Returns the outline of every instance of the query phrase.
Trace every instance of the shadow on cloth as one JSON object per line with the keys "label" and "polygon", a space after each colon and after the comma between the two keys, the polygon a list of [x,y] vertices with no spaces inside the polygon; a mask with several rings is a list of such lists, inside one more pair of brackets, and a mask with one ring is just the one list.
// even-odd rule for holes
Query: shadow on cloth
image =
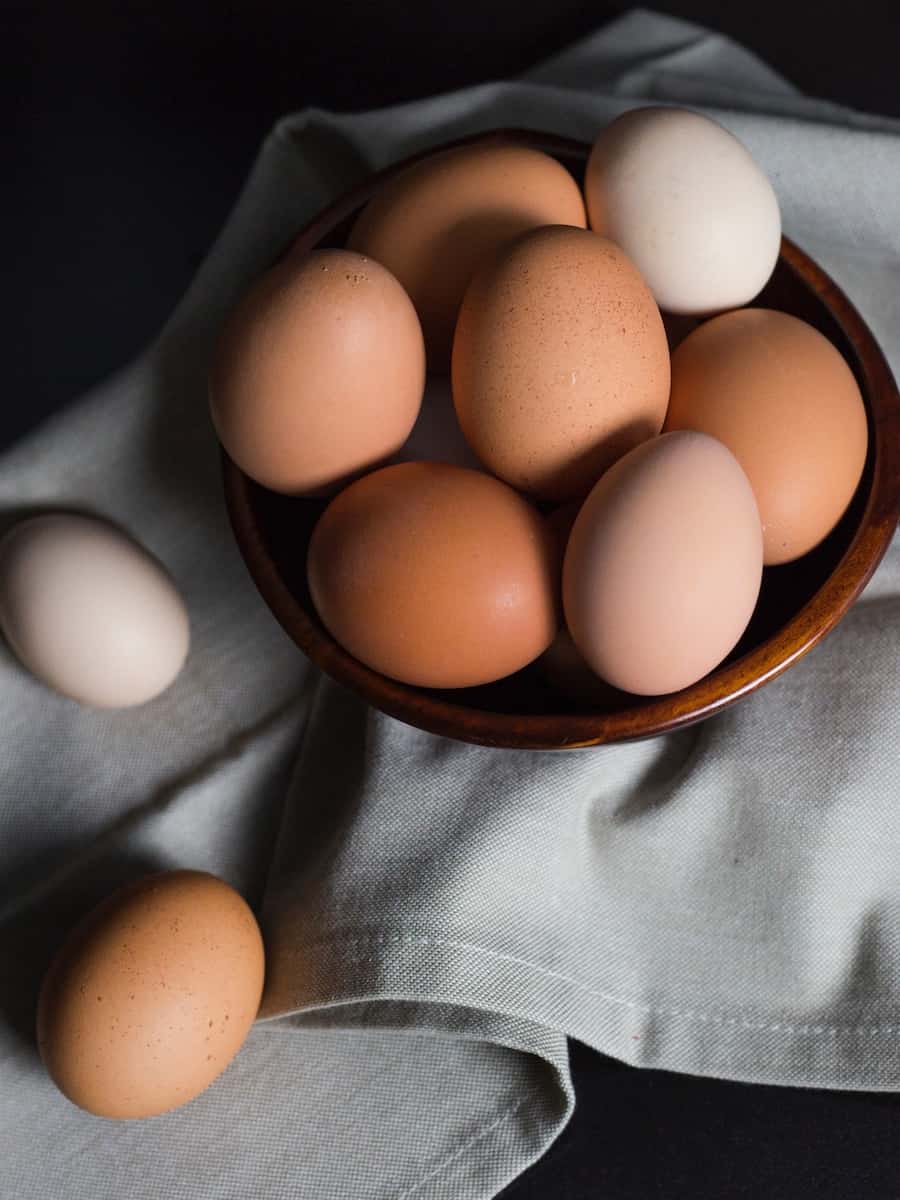
{"label": "shadow on cloth", "polygon": [[55,955],[77,923],[93,908],[115,890],[143,876],[161,870],[164,864],[148,855],[123,853],[119,850],[105,859],[88,861],[74,878],[68,878],[41,899],[24,914],[16,914],[0,927],[0,1014],[28,1050],[36,1056],[35,1025],[36,1009],[41,982]]}

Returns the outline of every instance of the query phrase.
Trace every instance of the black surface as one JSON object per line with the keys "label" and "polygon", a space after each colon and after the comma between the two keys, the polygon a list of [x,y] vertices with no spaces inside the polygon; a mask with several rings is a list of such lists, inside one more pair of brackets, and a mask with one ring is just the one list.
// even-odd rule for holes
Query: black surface
{"label": "black surface", "polygon": [[[158,330],[218,231],[262,139],[277,115],[312,104],[347,110],[377,105],[514,73],[592,28],[624,6],[562,0],[525,5],[508,0],[455,0],[412,5],[408,0],[360,0],[322,6],[266,0],[235,6],[204,0],[107,0],[68,5],[64,0],[5,0],[0,7],[5,165],[0,205],[5,235],[1,317],[4,374],[0,419],[0,446],[129,359]],[[503,1194],[511,1200],[551,1197],[561,1200],[725,1200],[747,1196],[757,1200],[896,1200],[900,1199],[899,1098],[755,1087],[631,1070],[575,1045],[572,1058],[579,1105],[573,1123],[547,1157]],[[770,5],[659,1],[658,8],[729,32],[807,91],[858,107],[900,116],[900,5],[836,2]]]}
{"label": "black surface", "polygon": [[[278,115],[313,104],[347,110],[385,104],[516,72],[588,31],[627,5],[589,0],[436,0],[343,0],[314,6],[304,0],[261,0],[237,5],[198,0],[1,0],[0,23],[4,169],[0,199],[4,248],[1,320],[4,378],[1,435],[18,433],[128,360],[154,334],[179,297],[226,216],[260,142]],[[864,108],[900,115],[900,5],[840,2],[724,5],[713,0],[661,1],[657,7],[735,34],[806,90]]]}
{"label": "black surface", "polygon": [[569,1044],[578,1103],[571,1123],[545,1157],[502,1193],[503,1200],[881,1200],[900,1198],[900,1108],[897,1097],[842,1094],[705,1080],[655,1071],[638,1071],[604,1058],[577,1044]]}

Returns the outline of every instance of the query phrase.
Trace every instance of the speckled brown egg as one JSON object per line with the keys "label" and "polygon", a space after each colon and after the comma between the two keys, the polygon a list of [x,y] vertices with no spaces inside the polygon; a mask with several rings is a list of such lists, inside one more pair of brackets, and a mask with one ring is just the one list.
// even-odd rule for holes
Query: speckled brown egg
{"label": "speckled brown egg", "polygon": [[683,340],[673,355],[671,401],[666,422],[667,430],[692,429],[709,434],[727,445],[743,467],[754,489],[763,527],[765,564],[775,565],[796,559],[818,545],[840,520],[852,498],[864,468],[868,438],[866,414],[860,390],[852,371],[835,346],[811,325],[788,313],[751,307],[726,313],[701,325]]}
{"label": "speckled brown egg", "polygon": [[633,264],[615,244],[589,231],[555,226],[525,234],[476,274],[465,296],[456,330],[452,369],[454,399],[461,428],[476,454],[493,472],[513,486],[544,499],[562,501],[585,495],[607,467],[636,445],[659,432],[665,416],[669,387],[669,355],[665,329],[657,305]]}
{"label": "speckled brown egg", "polygon": [[380,264],[348,250],[324,249],[303,256],[289,255],[257,281],[226,323],[214,358],[210,381],[210,409],[219,438],[233,460],[248,475],[270,489],[287,494],[316,495],[333,493],[351,478],[382,463],[402,446],[416,422],[424,390],[425,364],[421,328],[409,297],[395,278]]}
{"label": "speckled brown egg", "polygon": [[383,263],[399,279],[412,298],[423,325],[430,369],[447,371],[455,322],[466,287],[477,267],[506,241],[529,229],[548,224],[586,225],[585,207],[579,186],[564,167],[548,155],[524,146],[496,144],[459,147],[430,156],[409,167],[378,191],[359,217],[347,245]]}
{"label": "speckled brown egg", "polygon": [[415,686],[449,688],[472,686],[503,678],[528,664],[547,648],[557,628],[558,553],[548,526],[537,510],[508,486],[484,473],[444,463],[404,463],[381,469],[351,485],[330,503],[313,532],[307,557],[310,592],[320,618],[337,641],[357,659],[385,675]]}
{"label": "speckled brown egg", "polygon": [[81,922],[59,952],[42,984],[37,1020],[39,1052],[51,1077],[69,1101],[94,1114],[114,1118],[147,1118],[178,1106],[197,1096],[225,1069],[242,1044],[258,1011],[265,974],[261,934],[250,908],[236,891],[213,875],[180,869],[149,876],[111,895]]}

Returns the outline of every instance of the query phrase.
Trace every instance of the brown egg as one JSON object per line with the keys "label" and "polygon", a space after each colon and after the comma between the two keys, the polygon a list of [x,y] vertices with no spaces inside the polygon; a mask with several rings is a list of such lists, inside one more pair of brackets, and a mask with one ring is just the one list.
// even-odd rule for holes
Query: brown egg
{"label": "brown egg", "polygon": [[397,280],[380,264],[348,251],[331,249],[286,258],[258,281],[225,325],[213,364],[210,388],[211,410],[218,436],[234,462],[256,481],[278,492],[302,495],[328,494],[356,475],[381,463],[403,445],[418,415],[424,387],[424,349],[421,331],[412,303]]}
{"label": "brown egg", "polygon": [[691,685],[717,666],[737,644],[754,610],[762,575],[762,533],[752,489],[737,460],[725,446],[704,434],[680,431],[649,441],[631,451],[604,475],[582,506],[569,538],[563,572],[563,592],[566,621],[573,640],[591,668],[614,687],[640,695],[665,694]]}
{"label": "brown egg", "polygon": [[808,552],[826,537],[843,515],[857,487],[864,466],[868,436],[865,410],[857,382],[840,353],[821,333],[798,318],[778,311],[755,308],[729,312],[704,323],[681,343],[672,358],[672,390],[666,430],[695,429],[717,437],[736,455],[754,488],[763,526],[765,564],[786,563]]}
{"label": "brown egg", "polygon": [[321,619],[338,642],[369,667],[410,685],[453,688],[492,682],[525,666],[547,648],[557,629],[555,551],[545,520],[529,503],[504,484],[485,474],[449,464],[407,463],[386,467],[352,484],[329,505],[313,532],[308,555],[309,590]]}
{"label": "brown egg", "polygon": [[511,145],[482,145],[454,148],[419,161],[382,188],[364,209],[350,235],[347,245],[380,261],[394,273],[411,296],[424,328],[430,370],[448,369],[455,322],[465,289],[476,269],[504,242],[529,229],[548,224],[586,225],[586,216],[581,191],[571,175],[554,159],[533,149]]}
{"label": "brown egg", "polygon": [[147,1118],[183,1104],[202,1092],[225,1068],[241,1046],[259,1008],[264,976],[263,942],[253,913],[236,891],[214,876],[182,869],[149,876],[111,895],[81,922],[59,952],[43,983],[38,1010],[38,1044],[45,1066],[59,1089],[76,1105],[96,1115],[115,1118]]}
{"label": "brown egg", "polygon": [[523,235],[473,278],[460,312],[453,352],[453,395],[462,431],[479,458],[497,475],[518,488],[545,499],[562,501],[585,495],[608,466],[634,446],[659,432],[665,415],[669,386],[669,357],[666,335],[658,308],[636,269],[617,245],[591,232],[556,226]]}

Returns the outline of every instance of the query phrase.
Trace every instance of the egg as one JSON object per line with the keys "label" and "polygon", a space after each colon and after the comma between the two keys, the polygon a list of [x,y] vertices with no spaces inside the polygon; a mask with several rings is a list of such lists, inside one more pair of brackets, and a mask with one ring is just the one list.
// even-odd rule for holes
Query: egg
{"label": "egg", "polygon": [[666,429],[695,429],[720,439],[736,455],[754,488],[763,526],[765,564],[774,565],[794,560],[820,543],[841,519],[857,487],[865,464],[868,438],[866,411],[855,377],[838,350],[819,331],[793,315],[766,309],[745,309],[721,315],[701,326],[683,341],[673,356],[672,391]]}
{"label": "egg", "polygon": [[447,371],[456,318],[466,288],[475,270],[507,240],[529,229],[548,224],[587,225],[580,187],[558,161],[532,148],[503,143],[453,148],[418,161],[381,188],[362,212],[350,234],[348,246],[381,262],[394,273],[409,293],[423,324],[430,369]]}
{"label": "egg", "polygon": [[644,107],[624,113],[600,133],[588,159],[584,187],[591,229],[617,242],[637,265],[661,308],[674,314],[708,314],[747,303],[757,295],[772,273],[780,250],[781,222],[777,198],[770,181],[740,141],[718,123],[698,113],[674,107]]}
{"label": "egg", "polygon": [[256,920],[242,897],[223,881],[202,872],[179,870],[149,876],[111,895],[78,925],[52,964],[41,988],[37,1022],[39,1048],[46,1070],[67,1099],[91,1113],[110,1118],[146,1118],[182,1105],[199,1094],[225,1069],[242,1044],[259,1008],[264,976],[263,944]]}
{"label": "egg", "polygon": [[423,462],[392,465],[353,483],[330,503],[313,531],[308,554],[308,580],[313,603],[326,628],[347,651],[369,667],[401,682],[423,687],[456,688],[488,683],[519,670],[543,653],[557,630],[556,551],[544,519],[528,502],[503,483],[483,473],[448,464]]}
{"label": "egg", "polygon": [[762,530],[752,489],[736,458],[724,445],[705,434],[685,431],[665,434],[634,449],[604,474],[581,508],[568,541],[563,574],[563,594],[566,622],[575,644],[591,668],[612,686],[640,695],[673,693],[694,683],[718,665],[736,645],[750,620],[759,592],[762,570]]}
{"label": "egg", "polygon": [[55,691],[88,705],[104,708],[128,707],[148,702],[169,687],[181,670],[190,644],[189,620],[185,605],[169,574],[155,558],[117,528],[97,518],[70,513],[48,513],[18,522],[0,541],[0,627],[12,651],[29,671]]}
{"label": "egg", "polygon": [[348,250],[326,249],[305,255],[289,254],[258,281],[230,317],[220,337],[211,372],[210,401],[215,430],[231,458],[247,475],[275,492],[300,495],[328,494],[391,456],[402,446],[417,419],[424,387],[425,363],[421,328],[411,302],[400,283],[380,264]]}
{"label": "egg", "polygon": [[564,501],[585,495],[610,464],[640,442],[658,433],[664,420],[669,390],[669,356],[666,334],[658,308],[634,265],[620,248],[590,231],[554,226],[524,234],[475,275],[467,292],[459,316],[453,350],[452,377],[454,401],[463,433],[482,463],[511,485],[545,500]]}

